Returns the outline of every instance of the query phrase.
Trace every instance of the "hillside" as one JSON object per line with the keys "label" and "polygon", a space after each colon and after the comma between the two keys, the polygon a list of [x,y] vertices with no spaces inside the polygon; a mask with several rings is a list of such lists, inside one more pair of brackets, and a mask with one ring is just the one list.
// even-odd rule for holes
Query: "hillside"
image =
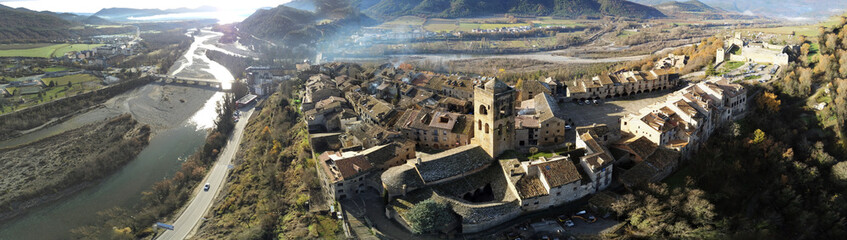
{"label": "hillside", "polygon": [[284,38],[289,33],[293,31],[302,29],[308,26],[313,25],[318,18],[314,13],[282,5],[271,9],[260,9],[237,25],[240,31],[261,38],[280,39]]}
{"label": "hillside", "polygon": [[[847,0],[805,1],[787,1],[765,0],[698,0],[712,7],[731,12],[743,13],[747,15],[758,15],[773,18],[786,18],[792,20],[819,21],[823,20],[831,14],[837,13],[847,5]],[[645,5],[653,6],[671,2],[675,0],[630,0]]]}
{"label": "hillside", "polygon": [[386,19],[406,15],[424,15],[430,17],[452,18],[482,16],[487,15],[509,13],[525,15],[544,16],[548,15],[573,18],[612,16],[638,18],[658,18],[666,16],[654,8],[623,0],[520,0],[516,1],[510,0],[425,0],[421,1],[411,0],[383,0],[368,9],[366,13],[374,17]]}
{"label": "hillside", "polygon": [[673,1],[660,4],[653,6],[657,9],[664,12],[687,12],[708,13],[725,12],[721,10],[714,8],[703,3],[697,0],[689,0],[691,1],[681,2]]}
{"label": "hillside", "polygon": [[145,9],[123,8],[105,8],[91,15],[115,21],[119,21],[128,20],[133,17],[145,17],[158,15],[171,14],[202,12],[210,12],[218,10],[213,7],[206,6],[193,9],[186,8],[168,9],[163,10],[161,9]]}
{"label": "hillside", "polygon": [[69,22],[77,24],[98,25],[112,25],[116,23],[114,23],[105,19],[95,16],[90,16],[78,15],[70,13],[56,13],[45,11],[41,13],[53,15],[62,19]]}
{"label": "hillside", "polygon": [[13,42],[33,40],[42,40],[62,38],[69,36],[67,29],[75,25],[54,15],[37,12],[25,9],[18,9],[10,8],[6,6],[0,5],[0,42]]}
{"label": "hillside", "polygon": [[[318,2],[327,0],[294,0],[282,5],[302,10],[316,12],[317,1]],[[380,0],[352,0],[353,6],[357,6],[360,11],[363,11],[367,9],[380,2]]]}

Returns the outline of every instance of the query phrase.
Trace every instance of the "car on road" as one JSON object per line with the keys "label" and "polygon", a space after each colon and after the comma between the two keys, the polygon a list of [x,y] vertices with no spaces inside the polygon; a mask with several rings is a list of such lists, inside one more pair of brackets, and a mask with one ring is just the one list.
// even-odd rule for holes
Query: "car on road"
{"label": "car on road", "polygon": [[565,222],[566,221],[570,219],[565,215],[559,215],[557,218],[557,220],[561,223]]}
{"label": "car on road", "polygon": [[204,187],[204,191],[208,191],[210,188],[210,183],[205,183]]}
{"label": "car on road", "polygon": [[564,224],[567,227],[574,227],[575,225],[573,221],[569,219],[565,221]]}
{"label": "car on road", "polygon": [[572,128],[572,126],[570,125],[566,125],[565,128],[565,130],[571,130]]}

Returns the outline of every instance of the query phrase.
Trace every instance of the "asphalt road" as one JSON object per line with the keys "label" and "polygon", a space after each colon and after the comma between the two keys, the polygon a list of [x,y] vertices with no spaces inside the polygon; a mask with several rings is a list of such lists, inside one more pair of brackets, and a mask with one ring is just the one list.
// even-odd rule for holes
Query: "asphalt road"
{"label": "asphalt road", "polygon": [[[195,193],[189,204],[173,224],[174,230],[167,230],[157,238],[162,240],[179,239],[186,239],[192,234],[194,229],[201,222],[202,218],[211,206],[215,197],[219,194],[221,187],[224,183],[229,169],[228,168],[239,148],[244,129],[253,111],[252,107],[249,111],[243,111],[241,119],[236,124],[233,134],[229,139],[219,158],[207,175],[205,180],[195,189]],[[210,189],[204,192],[203,188],[206,182],[210,183]]]}

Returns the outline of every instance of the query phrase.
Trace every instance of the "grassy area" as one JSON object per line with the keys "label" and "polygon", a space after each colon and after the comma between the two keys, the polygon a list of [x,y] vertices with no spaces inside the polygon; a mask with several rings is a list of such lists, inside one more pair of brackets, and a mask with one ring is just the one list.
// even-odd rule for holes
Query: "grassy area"
{"label": "grassy area", "polygon": [[744,76],[744,80],[753,80],[761,78],[761,76],[759,75],[750,75],[745,77]]}
{"label": "grassy area", "polygon": [[743,63],[745,62],[737,61],[730,61],[726,63],[725,62],[724,68],[729,70],[733,70],[738,68],[745,64]]}
{"label": "grassy area", "polygon": [[28,49],[44,47],[49,46],[54,44],[46,43],[30,43],[28,44],[0,44],[0,50],[9,50],[24,49]]}
{"label": "grassy area", "polygon": [[43,71],[46,72],[53,72],[66,71],[70,70],[69,68],[58,66],[52,66],[54,67],[44,68]]}
{"label": "grassy area", "polygon": [[2,44],[0,47],[0,57],[36,57],[47,58],[61,56],[68,52],[73,51],[89,50],[104,45],[102,44],[56,44],[43,46],[39,45],[32,45],[31,48],[18,48],[23,47],[18,44]]}
{"label": "grassy area", "polygon": [[548,152],[539,152],[529,156],[530,161],[531,160],[534,160],[539,158],[542,157],[548,158],[548,159],[554,156],[554,153]]}
{"label": "grassy area", "polygon": [[92,75],[88,74],[77,74],[75,75],[70,75],[61,77],[53,78],[45,78],[41,80],[46,84],[50,86],[50,82],[55,82],[55,86],[66,86],[70,82],[73,84],[77,84],[81,83],[86,82],[100,81],[101,79]]}

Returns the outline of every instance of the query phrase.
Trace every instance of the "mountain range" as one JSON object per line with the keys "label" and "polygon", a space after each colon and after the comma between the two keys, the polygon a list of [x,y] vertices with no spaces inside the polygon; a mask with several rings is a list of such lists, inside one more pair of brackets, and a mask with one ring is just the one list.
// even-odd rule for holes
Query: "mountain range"
{"label": "mountain range", "polygon": [[[430,17],[455,18],[466,17],[473,17],[508,13],[521,15],[544,16],[556,16],[574,18],[586,17],[591,18],[596,18],[604,16],[614,16],[644,19],[666,17],[663,13],[654,8],[623,0],[355,0],[353,5],[363,12],[372,17],[380,19],[389,19],[400,16],[409,15],[418,15]],[[286,6],[309,11],[315,11],[315,3],[323,0],[296,0],[286,4]]]}
{"label": "mountain range", "polygon": [[4,5],[0,5],[0,39],[3,43],[18,42],[35,42],[56,41],[83,36],[88,36],[106,34],[111,34],[122,32],[122,28],[111,28],[107,29],[89,28],[83,28],[84,25],[103,25],[114,24],[109,21],[95,16],[89,16],[77,15],[69,13],[58,13],[46,11],[39,12],[30,10],[25,8],[12,8]]}
{"label": "mountain range", "polygon": [[[795,20],[823,20],[831,15],[843,13],[847,4],[847,0],[803,0],[799,1],[785,0],[700,0],[704,3],[710,6],[728,11],[732,11],[749,15],[758,15],[775,18],[785,18]],[[631,1],[643,4],[653,6],[669,2],[676,2],[673,0],[633,0]]]}
{"label": "mountain range", "polygon": [[207,12],[213,12],[218,10],[216,8],[208,6],[202,6],[204,7],[192,8],[163,9],[144,9],[122,8],[105,8],[91,15],[115,21],[127,21],[133,18],[154,16],[158,15],[186,13]]}

